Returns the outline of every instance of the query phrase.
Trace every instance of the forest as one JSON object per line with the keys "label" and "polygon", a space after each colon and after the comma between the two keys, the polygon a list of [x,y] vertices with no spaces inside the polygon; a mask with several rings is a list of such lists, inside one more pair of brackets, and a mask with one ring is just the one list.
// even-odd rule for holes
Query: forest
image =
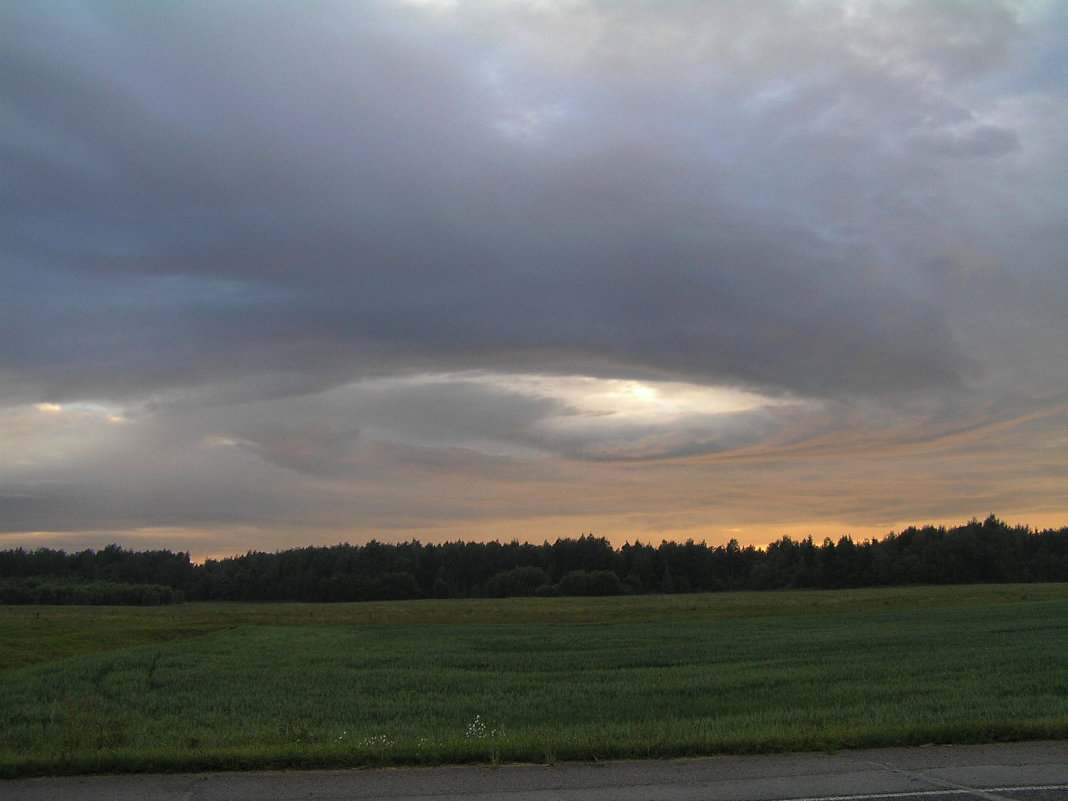
{"label": "forest", "polygon": [[814,588],[825,589],[922,584],[1068,582],[1068,527],[1036,531],[1024,526],[1008,526],[993,515],[950,528],[927,525],[862,542],[782,538],[765,548],[741,547],[736,540],[713,547],[705,543],[664,541],[656,546],[635,542],[615,549],[606,538],[588,535],[538,545],[518,542],[379,543],[296,548],[273,553],[256,552],[194,564],[188,553],[164,550],[134,551],[115,545],[72,553],[47,548],[0,550],[0,604],[117,604],[154,605],[192,601],[251,601],[338,602],[437,598],[674,593]]}

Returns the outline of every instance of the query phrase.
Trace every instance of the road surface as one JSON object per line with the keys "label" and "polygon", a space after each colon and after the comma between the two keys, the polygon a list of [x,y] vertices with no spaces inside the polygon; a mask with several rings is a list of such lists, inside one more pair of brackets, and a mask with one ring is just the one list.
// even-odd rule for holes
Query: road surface
{"label": "road surface", "polygon": [[1035,743],[869,750],[847,752],[555,765],[298,772],[83,777],[0,781],[0,799],[7,801],[277,801],[329,801],[376,799],[392,801],[707,801],[1025,801],[1068,801],[1068,742]]}

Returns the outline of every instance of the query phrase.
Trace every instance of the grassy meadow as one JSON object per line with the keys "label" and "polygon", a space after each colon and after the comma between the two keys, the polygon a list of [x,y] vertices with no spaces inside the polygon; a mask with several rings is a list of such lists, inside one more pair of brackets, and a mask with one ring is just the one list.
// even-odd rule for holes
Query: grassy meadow
{"label": "grassy meadow", "polygon": [[1068,585],[994,585],[642,597],[423,601],[334,605],[196,604],[162,608],[0,607],[0,776],[87,772],[330,767],[467,762],[540,762],[1041,738],[1068,737]]}

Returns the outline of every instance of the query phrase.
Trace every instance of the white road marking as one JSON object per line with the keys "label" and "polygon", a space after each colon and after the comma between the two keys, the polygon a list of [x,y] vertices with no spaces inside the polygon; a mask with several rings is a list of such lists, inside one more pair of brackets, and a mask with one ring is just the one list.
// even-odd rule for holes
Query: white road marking
{"label": "white road marking", "polygon": [[[987,798],[993,798],[999,801],[1012,801],[992,794],[1001,793],[1063,791],[1068,792],[1068,784],[1013,786],[981,789],[955,785],[940,789],[892,792],[871,794],[856,794],[832,796],[813,796],[784,799],[780,801],[878,801],[882,799],[919,798],[951,795],[956,796],[977,795]],[[917,775],[918,780],[925,778]],[[924,779],[929,783],[930,779]]]}

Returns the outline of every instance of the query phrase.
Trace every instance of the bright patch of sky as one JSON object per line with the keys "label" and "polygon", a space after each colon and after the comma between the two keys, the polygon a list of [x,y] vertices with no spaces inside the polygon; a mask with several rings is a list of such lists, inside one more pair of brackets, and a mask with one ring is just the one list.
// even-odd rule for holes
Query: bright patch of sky
{"label": "bright patch of sky", "polygon": [[491,375],[466,380],[502,388],[523,395],[546,398],[560,402],[569,411],[555,420],[559,423],[580,426],[626,426],[673,425],[688,419],[730,414],[789,404],[794,401],[769,398],[753,392],[731,387],[699,386],[688,382],[600,378],[585,376]]}

